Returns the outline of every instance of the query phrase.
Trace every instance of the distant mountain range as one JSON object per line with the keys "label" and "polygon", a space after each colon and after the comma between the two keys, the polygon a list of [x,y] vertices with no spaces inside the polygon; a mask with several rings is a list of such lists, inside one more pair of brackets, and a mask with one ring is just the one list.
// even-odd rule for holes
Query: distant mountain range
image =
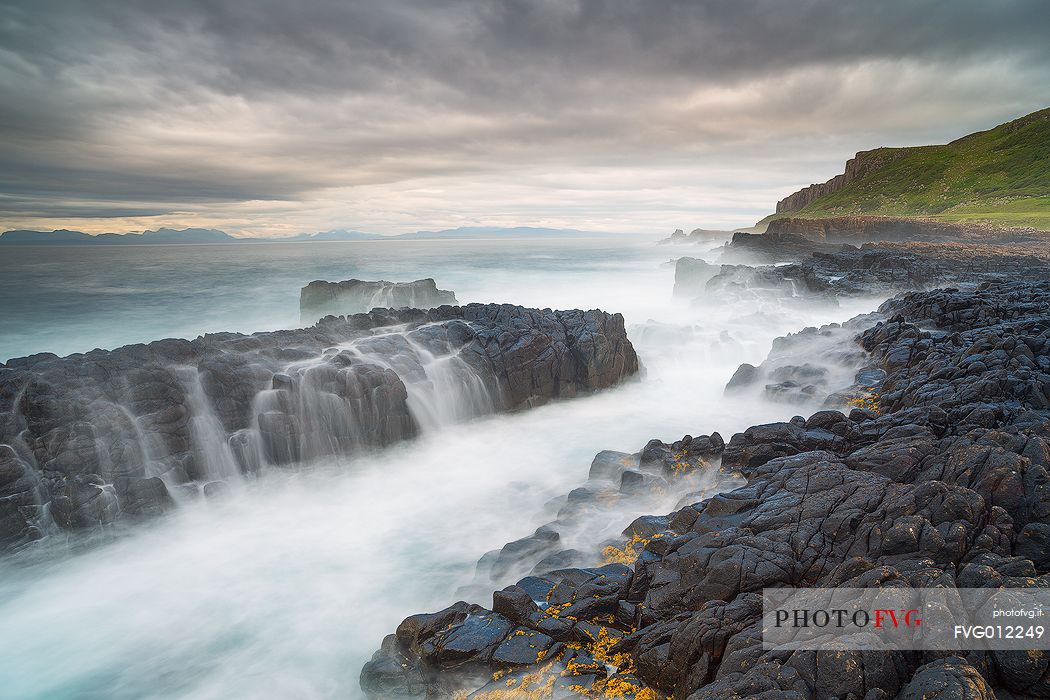
{"label": "distant mountain range", "polygon": [[0,234],[0,245],[137,245],[160,244],[249,244],[254,243],[395,240],[516,238],[555,238],[602,237],[616,234],[575,230],[528,227],[461,227],[436,231],[422,231],[393,235],[385,235],[349,230],[335,230],[282,238],[236,237],[221,230],[196,228],[148,230],[140,233],[107,233],[92,235],[83,232],[63,229],[51,231],[11,230]]}
{"label": "distant mountain range", "polygon": [[152,244],[188,243],[192,244],[211,243],[234,243],[243,240],[232,236],[222,231],[211,229],[188,228],[179,230],[161,228],[163,229],[145,231],[141,233],[106,233],[93,235],[78,231],[62,229],[51,231],[13,230],[0,234],[0,244],[49,245],[81,245],[86,244],[105,245]]}

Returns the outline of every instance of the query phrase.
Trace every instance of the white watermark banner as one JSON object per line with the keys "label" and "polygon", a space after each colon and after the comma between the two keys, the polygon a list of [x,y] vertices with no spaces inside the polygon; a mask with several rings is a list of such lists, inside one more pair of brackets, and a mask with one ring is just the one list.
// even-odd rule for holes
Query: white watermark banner
{"label": "white watermark banner", "polygon": [[955,650],[1011,650],[1050,649],[1050,589],[850,588],[763,589],[763,646],[767,649]]}

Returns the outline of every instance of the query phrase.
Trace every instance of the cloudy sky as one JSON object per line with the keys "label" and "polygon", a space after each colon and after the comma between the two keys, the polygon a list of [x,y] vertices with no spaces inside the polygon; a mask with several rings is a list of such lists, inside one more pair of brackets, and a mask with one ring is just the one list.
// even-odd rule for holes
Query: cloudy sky
{"label": "cloudy sky", "polygon": [[749,225],[769,212],[777,199],[806,184],[833,176],[854,151],[879,146],[941,142],[1050,105],[1050,2],[933,2],[712,2],[464,1],[211,0],[152,2],[1,0],[0,10],[0,228],[75,228],[95,232],[178,226],[213,226],[242,234],[277,235],[341,228],[387,233],[464,225],[536,225],[654,233],[680,228]]}

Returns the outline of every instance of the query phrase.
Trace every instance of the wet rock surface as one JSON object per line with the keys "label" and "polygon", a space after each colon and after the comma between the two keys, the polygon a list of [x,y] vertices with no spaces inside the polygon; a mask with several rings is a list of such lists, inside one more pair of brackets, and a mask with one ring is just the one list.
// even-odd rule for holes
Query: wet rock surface
{"label": "wet rock surface", "polygon": [[817,252],[832,253],[850,249],[853,247],[839,243],[829,243],[812,239],[797,233],[785,233],[769,232],[761,234],[738,232],[723,249],[721,257],[722,261],[727,263],[758,260],[764,262],[771,263],[798,259]]}
{"label": "wet rock surface", "polygon": [[445,305],[458,305],[455,294],[450,291],[438,289],[434,279],[428,278],[409,282],[367,281],[354,279],[337,282],[315,281],[302,288],[300,295],[300,318],[302,323],[311,324],[328,315],[343,315],[369,312],[375,308],[402,308],[429,309]]}
{"label": "wet rock surface", "polygon": [[772,299],[796,298],[809,301],[823,300],[833,304],[837,298],[879,296],[910,290],[919,290],[963,282],[971,284],[998,279],[1005,275],[1021,275],[1030,280],[1050,280],[1050,255],[1044,248],[1041,255],[1027,254],[1012,247],[951,244],[908,244],[868,243],[858,247],[814,241],[797,234],[741,234],[721,251],[720,266],[689,258],[680,258],[676,264],[675,296],[697,300]]}
{"label": "wet rock surface", "polygon": [[853,395],[852,385],[861,384],[864,388],[877,383],[883,378],[879,370],[868,366],[866,353],[854,340],[855,335],[876,319],[875,314],[856,317],[843,324],[829,324],[818,328],[810,327],[774,340],[771,350],[766,359],[758,367],[745,363],[739,367],[725,387],[726,395],[754,394],[779,403],[803,405],[825,405],[840,409]]}
{"label": "wet rock surface", "polygon": [[223,482],[262,469],[325,456],[345,457],[411,437],[436,420],[464,420],[489,413],[516,410],[613,386],[638,371],[638,360],[619,315],[595,311],[555,311],[479,304],[423,310],[376,311],[345,317],[328,317],[310,328],[251,335],[211,334],[192,341],[171,339],[60,358],[45,354],[11,360],[0,368],[0,547],[18,546],[52,531],[77,530],[157,515],[173,506],[173,492],[221,497]]}
{"label": "wet rock surface", "polygon": [[[760,591],[766,587],[847,586],[1047,587],[1050,583],[1046,543],[1050,512],[1050,283],[997,282],[969,288],[910,293],[886,303],[851,336],[867,359],[844,412],[829,409],[785,422],[752,427],[723,443],[713,435],[669,445],[652,442],[638,456],[638,464],[669,465],[691,451],[724,473],[739,471],[747,480],[743,486],[692,501],[669,514],[640,518],[624,533],[623,559],[601,566],[559,569],[524,578],[494,594],[491,609],[459,603],[439,613],[408,618],[362,671],[362,686],[371,697],[473,697],[586,697],[706,699],[739,698],[937,698],[1048,697],[1050,656],[1045,651],[968,653],[762,650]],[[591,474],[614,479],[624,458],[605,452],[596,458]]]}

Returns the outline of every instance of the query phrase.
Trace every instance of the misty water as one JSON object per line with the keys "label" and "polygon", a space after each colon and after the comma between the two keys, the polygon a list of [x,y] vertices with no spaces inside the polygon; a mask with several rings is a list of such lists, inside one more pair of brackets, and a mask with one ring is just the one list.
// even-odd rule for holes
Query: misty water
{"label": "misty water", "polygon": [[[585,482],[592,457],[603,448],[635,453],[654,436],[667,441],[717,430],[725,437],[755,423],[788,418],[803,408],[767,402],[753,394],[725,398],[722,389],[740,362],[760,363],[776,336],[872,310],[878,300],[857,301],[852,307],[785,305],[759,302],[695,305],[672,299],[672,256],[703,251],[654,246],[653,242],[603,239],[551,241],[448,241],[121,248],[22,248],[5,250],[0,358],[45,351],[63,353],[212,331],[254,331],[297,326],[299,288],[311,280],[434,278],[463,302],[509,302],[543,308],[596,308],[623,313],[645,375],[612,390],[511,415],[460,422],[425,421],[422,437],[354,461],[320,460],[299,469],[276,469],[236,484],[229,499],[189,502],[148,526],[67,540],[55,536],[0,562],[0,696],[22,698],[164,698],[357,697],[360,666],[406,615],[445,608],[472,579],[479,556],[527,534],[552,518],[550,502]],[[671,511],[682,494],[672,493],[635,502],[567,534],[564,546],[592,552],[641,513]]]}

